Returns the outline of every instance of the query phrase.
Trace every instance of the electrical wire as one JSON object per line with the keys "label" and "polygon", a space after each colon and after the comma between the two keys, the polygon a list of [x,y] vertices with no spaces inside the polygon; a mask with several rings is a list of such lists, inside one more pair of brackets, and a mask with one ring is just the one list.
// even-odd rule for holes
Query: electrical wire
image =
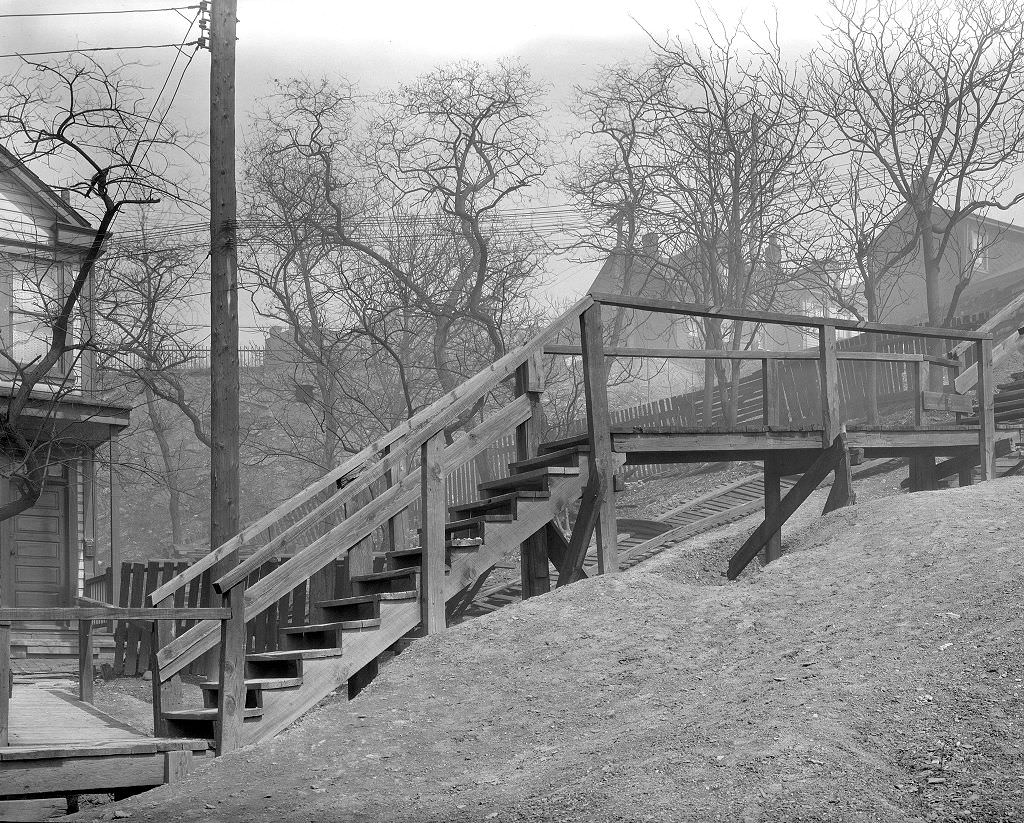
{"label": "electrical wire", "polygon": [[198,9],[199,5],[155,8],[117,9],[80,11],[48,12],[6,13],[0,15],[0,19],[9,18],[26,18],[49,17],[104,15],[145,13],[174,12],[192,9]]}
{"label": "electrical wire", "polygon": [[[0,59],[7,58],[18,58],[33,57],[63,54],[84,53],[118,51],[148,49],[181,48],[183,44],[175,43],[167,44],[153,44],[126,46],[66,49],[46,51],[20,53],[0,54]],[[198,40],[195,44],[189,43],[183,45],[198,45]]]}

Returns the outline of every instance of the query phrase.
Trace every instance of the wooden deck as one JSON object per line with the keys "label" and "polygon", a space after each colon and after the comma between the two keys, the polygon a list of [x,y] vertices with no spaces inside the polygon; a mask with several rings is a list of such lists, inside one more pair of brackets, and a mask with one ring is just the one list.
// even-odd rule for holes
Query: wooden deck
{"label": "wooden deck", "polygon": [[64,796],[87,793],[110,793],[126,795],[178,780],[190,770],[193,757],[206,752],[208,741],[149,737],[60,689],[16,683],[10,703],[9,746],[0,748],[0,800]]}

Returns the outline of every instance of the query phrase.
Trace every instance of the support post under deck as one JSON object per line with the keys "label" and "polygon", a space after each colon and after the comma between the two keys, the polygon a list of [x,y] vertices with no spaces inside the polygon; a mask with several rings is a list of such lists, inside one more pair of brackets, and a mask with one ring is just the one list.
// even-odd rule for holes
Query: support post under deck
{"label": "support post under deck", "polygon": [[[777,463],[773,456],[767,455],[764,461],[764,491],[765,513],[766,519],[774,515],[778,508],[781,500],[781,477]],[[765,545],[762,555],[763,562],[767,564],[776,560],[782,555],[782,535],[781,526],[778,530],[772,533]]]}
{"label": "support post under deck", "polygon": [[587,420],[591,457],[591,470],[601,478],[600,498],[597,502],[599,511],[597,525],[598,572],[602,574],[618,572],[617,533],[614,496],[614,477],[615,466],[612,449],[607,389],[607,367],[604,349],[601,304],[596,302],[580,316],[584,385],[587,407]]}
{"label": "support post under deck", "polygon": [[979,428],[979,442],[981,477],[982,481],[993,479],[995,475],[994,450],[995,440],[993,358],[993,347],[991,338],[976,342],[977,366],[977,389]]}
{"label": "support post under deck", "polygon": [[[544,389],[544,380],[542,356],[540,352],[529,358],[516,370],[515,392],[517,396],[527,395],[530,405],[530,417],[516,428],[517,459],[523,460],[535,457],[538,453],[543,423],[543,409],[541,403],[541,394]],[[521,588],[523,600],[550,591],[550,576],[548,558],[546,529],[542,528],[520,545]]]}

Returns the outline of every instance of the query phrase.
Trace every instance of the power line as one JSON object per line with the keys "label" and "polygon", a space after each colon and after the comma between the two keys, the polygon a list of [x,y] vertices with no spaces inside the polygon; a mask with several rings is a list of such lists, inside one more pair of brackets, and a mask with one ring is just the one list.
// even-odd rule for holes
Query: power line
{"label": "power line", "polygon": [[10,13],[0,14],[0,18],[24,18],[105,15],[165,12],[174,12],[199,8],[198,4],[193,6],[151,8],[94,10],[88,11],[44,12],[20,13]]}
{"label": "power line", "polygon": [[178,49],[185,45],[198,45],[198,40],[194,43],[179,44],[179,43],[138,45],[128,46],[65,49],[25,53],[13,53],[0,55],[0,59],[5,58],[21,58],[63,54],[120,51],[129,50],[152,49],[173,48]]}

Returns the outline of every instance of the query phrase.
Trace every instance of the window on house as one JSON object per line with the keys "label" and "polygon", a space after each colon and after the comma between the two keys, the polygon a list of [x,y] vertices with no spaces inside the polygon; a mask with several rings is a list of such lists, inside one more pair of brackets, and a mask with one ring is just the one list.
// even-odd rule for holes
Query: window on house
{"label": "window on house", "polygon": [[973,226],[968,228],[968,262],[974,272],[983,274],[989,272],[989,263],[987,251],[987,239],[985,229]]}
{"label": "window on house", "polygon": [[[43,357],[49,349],[53,319],[59,311],[64,297],[66,272],[63,264],[44,260],[18,259],[10,262],[8,269],[10,273],[9,290],[4,289],[3,345],[4,355],[0,364],[0,370],[9,372],[13,370],[12,360],[21,365],[26,365]],[[67,358],[69,362],[57,364],[53,373],[61,374],[73,358]],[[73,323],[72,336],[76,333]]]}

